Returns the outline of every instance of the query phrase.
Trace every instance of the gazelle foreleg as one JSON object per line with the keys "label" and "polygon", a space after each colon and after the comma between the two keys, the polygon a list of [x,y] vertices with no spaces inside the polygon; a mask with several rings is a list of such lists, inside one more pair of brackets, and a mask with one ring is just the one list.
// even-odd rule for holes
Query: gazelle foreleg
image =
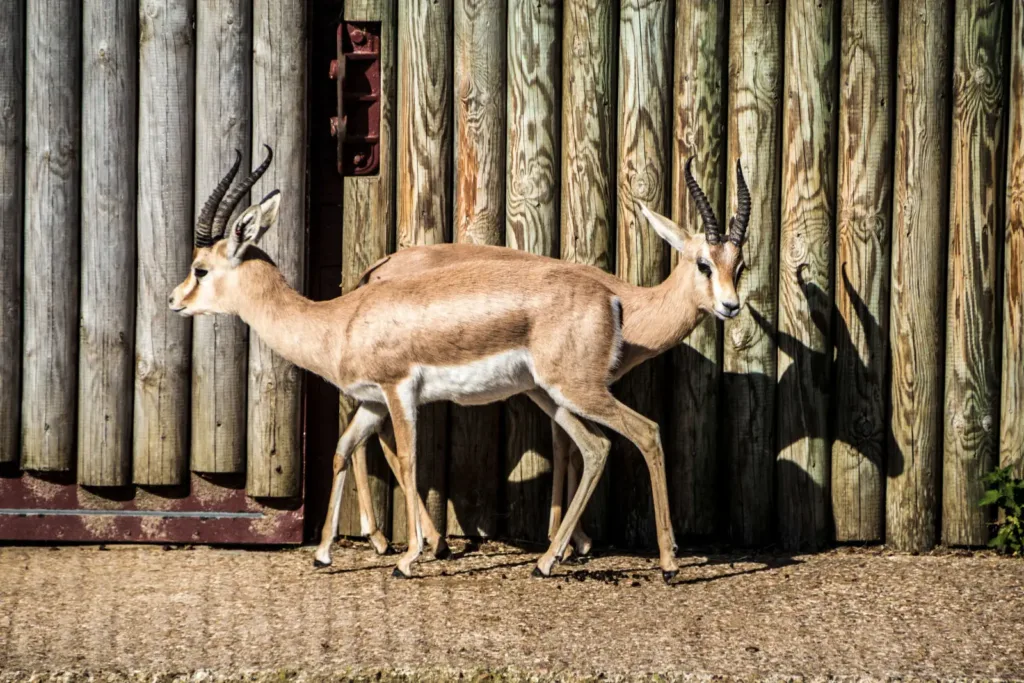
{"label": "gazelle foreleg", "polygon": [[[567,472],[567,497],[571,501],[575,496],[580,478],[580,466],[583,460],[578,450],[573,443],[571,448],[566,452]],[[581,555],[586,555],[590,553],[592,546],[592,540],[583,530],[582,518],[573,530],[572,539],[577,552]]]}
{"label": "gazelle foreleg", "polygon": [[[360,533],[368,538],[370,543],[378,555],[387,555],[392,552],[389,542],[378,526],[371,499],[366,456],[366,446],[365,442],[356,448],[352,456],[352,467],[356,480],[356,488],[360,517]],[[382,432],[386,425],[387,417],[379,428],[378,435]],[[337,506],[341,507],[341,496],[338,497]]]}
{"label": "gazelle foreleg", "polygon": [[407,512],[408,533],[408,549],[399,560],[392,575],[397,578],[409,578],[411,574],[411,564],[421,555],[423,543],[423,532],[421,519],[418,513],[418,495],[416,479],[416,421],[418,408],[415,395],[402,397],[399,387],[388,387],[385,392],[394,432],[400,476],[399,481],[403,483]]}
{"label": "gazelle foreleg", "polygon": [[[575,494],[580,475],[578,464],[579,452],[567,433],[552,419],[553,460],[552,499],[549,520],[548,540],[552,540],[557,532],[563,517],[563,496],[571,501]],[[593,542],[583,531],[581,522],[574,529],[572,539],[577,552],[581,555],[589,554]],[[568,546],[563,557],[564,560],[572,555],[573,547]]]}

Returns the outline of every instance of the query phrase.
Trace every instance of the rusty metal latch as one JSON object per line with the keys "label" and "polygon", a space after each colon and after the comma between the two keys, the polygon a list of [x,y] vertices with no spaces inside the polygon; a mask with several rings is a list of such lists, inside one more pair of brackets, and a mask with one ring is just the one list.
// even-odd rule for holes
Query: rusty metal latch
{"label": "rusty metal latch", "polygon": [[337,83],[337,116],[331,119],[331,134],[337,138],[338,171],[343,175],[365,176],[378,174],[380,156],[381,62],[380,22],[354,22],[342,21],[337,31],[337,58],[330,64],[330,77]]}

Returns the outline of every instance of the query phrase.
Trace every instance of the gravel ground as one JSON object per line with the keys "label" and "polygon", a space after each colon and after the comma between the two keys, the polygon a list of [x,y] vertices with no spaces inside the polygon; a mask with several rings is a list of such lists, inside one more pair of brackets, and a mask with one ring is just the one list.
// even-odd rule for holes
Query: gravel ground
{"label": "gravel ground", "polygon": [[141,546],[0,547],[0,683],[20,681],[248,681],[431,680],[462,677],[471,680],[527,680],[769,678],[1024,679],[1024,562],[983,553],[941,551],[917,557],[878,550],[845,548],[814,555],[720,555],[681,551],[682,570],[671,587],[663,584],[654,558],[606,554],[582,564],[557,565],[554,578],[531,578],[535,554],[496,543],[459,550],[452,560],[421,562],[417,579],[405,581],[390,578],[394,557],[377,558],[361,543],[337,549],[332,568],[313,570],[311,549],[251,550]]}

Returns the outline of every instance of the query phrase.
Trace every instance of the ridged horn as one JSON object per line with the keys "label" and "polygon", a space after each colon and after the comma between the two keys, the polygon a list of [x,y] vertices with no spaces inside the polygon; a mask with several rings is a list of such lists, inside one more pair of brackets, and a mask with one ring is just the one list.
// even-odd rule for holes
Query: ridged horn
{"label": "ridged horn", "polygon": [[737,211],[730,221],[729,241],[738,246],[743,242],[748,225],[751,208],[751,201],[748,187],[744,177],[739,158],[736,163],[737,197]]}
{"label": "ridged horn", "polygon": [[246,177],[244,181],[230,192],[217,210],[213,223],[213,239],[218,240],[223,237],[227,221],[243,196],[247,193],[268,168],[273,158],[273,152],[270,146],[263,144],[267,151],[267,156],[261,164]]}
{"label": "ridged horn", "polygon": [[195,230],[194,242],[195,248],[203,248],[211,246],[214,241],[212,229],[215,213],[237,172],[240,166],[242,158],[241,152],[236,149],[236,159],[230,170],[220,181],[204,204],[197,219]]}
{"label": "ridged horn", "polygon": [[721,243],[721,234],[717,219],[704,192],[692,175],[691,166],[693,157],[689,157],[684,166],[684,179],[690,194],[702,218],[708,244],[715,245]]}

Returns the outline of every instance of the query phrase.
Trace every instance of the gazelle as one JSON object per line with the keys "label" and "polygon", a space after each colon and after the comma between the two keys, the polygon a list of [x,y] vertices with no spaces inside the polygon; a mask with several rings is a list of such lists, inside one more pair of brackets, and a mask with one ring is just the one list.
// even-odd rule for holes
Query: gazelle
{"label": "gazelle", "polygon": [[[591,277],[614,293],[623,304],[623,358],[612,376],[613,382],[641,363],[670,349],[692,332],[704,314],[710,312],[722,319],[736,316],[740,306],[734,288],[745,266],[741,250],[750,216],[750,197],[739,160],[736,167],[737,189],[737,211],[730,223],[728,235],[721,234],[714,212],[691,171],[691,160],[684,165],[684,179],[704,224],[704,240],[690,236],[667,240],[687,258],[680,258],[681,266],[661,286],[650,288],[635,287],[598,268],[556,261],[559,265]],[[406,248],[376,262],[364,272],[359,286],[398,279],[468,262],[552,263],[553,259],[506,248],[470,245],[448,244]],[[572,500],[579,476],[570,453],[571,441],[566,433],[553,421],[554,462],[549,537],[553,539],[561,523],[563,480],[568,473],[568,498]],[[364,454],[358,451],[352,460],[363,532],[380,555],[388,551],[388,542],[377,526],[370,498]],[[318,564],[330,564],[330,546],[336,532],[341,503],[340,489],[335,489],[316,555]],[[438,556],[447,551],[443,536],[435,529],[420,500],[420,516],[426,538]],[[645,208],[644,213],[660,235],[682,235],[679,225]],[[394,443],[386,419],[381,426],[381,445],[388,462],[395,469]],[[581,554],[587,554],[591,541],[578,525],[571,536]],[[347,459],[360,442],[354,442],[354,434],[339,441],[338,458]],[[353,423],[364,423],[357,410]]]}

